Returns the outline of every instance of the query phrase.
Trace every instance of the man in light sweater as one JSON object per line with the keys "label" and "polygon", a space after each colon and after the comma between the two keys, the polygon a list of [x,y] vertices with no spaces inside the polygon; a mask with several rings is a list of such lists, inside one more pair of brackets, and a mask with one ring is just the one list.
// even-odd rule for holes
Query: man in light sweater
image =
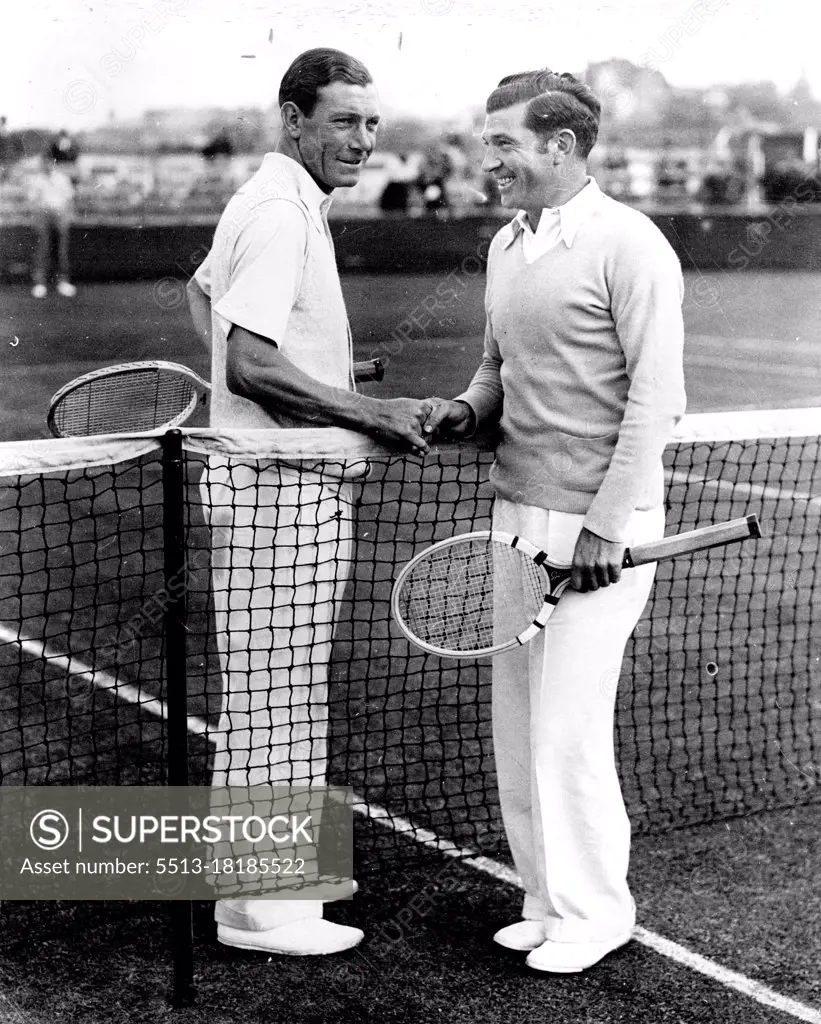
{"label": "man in light sweater", "polygon": [[585,165],[597,134],[601,106],[589,89],[571,76],[542,71],[506,77],[489,97],[482,139],[487,150],[482,168],[498,180],[503,206],[520,211],[494,238],[489,250],[484,358],[467,391],[452,401],[438,401],[425,429],[464,436],[498,420],[500,439],[490,477],[496,492],[493,527],[519,534],[546,550],[552,561],[573,565],[572,590],[566,591],[541,638],[493,660],[493,734],[503,820],[525,891],[522,919],[499,930],[493,938],[500,946],[528,952],[527,965],[537,970],[561,973],[584,970],[630,939],[636,911],[627,883],[630,831],[615,765],[613,731],[615,692],[625,645],[649,596],[655,568],[647,565],[620,576],[625,547],[659,538],[664,531],[662,451],[685,407],[683,372],[682,275],[676,255],[648,217],[603,195]]}

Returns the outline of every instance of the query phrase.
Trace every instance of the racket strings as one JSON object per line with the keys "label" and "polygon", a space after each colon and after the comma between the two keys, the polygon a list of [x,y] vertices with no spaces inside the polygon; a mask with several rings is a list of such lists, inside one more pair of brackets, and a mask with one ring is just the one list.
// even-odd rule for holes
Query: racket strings
{"label": "racket strings", "polygon": [[477,651],[488,650],[513,639],[529,626],[543,605],[546,587],[544,574],[529,557],[505,544],[483,538],[466,540],[432,551],[429,557],[421,560],[406,577],[398,602],[399,612],[409,629],[418,637],[432,646],[455,651]]}
{"label": "racket strings", "polygon": [[179,374],[156,368],[142,368],[112,376],[87,381],[65,395],[53,412],[54,423],[61,436],[82,436],[92,434],[124,433],[154,430],[173,423],[189,412],[197,400],[197,393],[191,381]]}

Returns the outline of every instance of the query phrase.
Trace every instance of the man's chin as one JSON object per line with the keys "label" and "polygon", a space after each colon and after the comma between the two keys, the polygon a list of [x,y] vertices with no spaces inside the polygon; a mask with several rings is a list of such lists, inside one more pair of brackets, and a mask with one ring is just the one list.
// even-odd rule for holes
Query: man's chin
{"label": "man's chin", "polygon": [[353,167],[348,171],[341,170],[335,175],[334,187],[352,187],[359,183],[361,176],[361,167]]}

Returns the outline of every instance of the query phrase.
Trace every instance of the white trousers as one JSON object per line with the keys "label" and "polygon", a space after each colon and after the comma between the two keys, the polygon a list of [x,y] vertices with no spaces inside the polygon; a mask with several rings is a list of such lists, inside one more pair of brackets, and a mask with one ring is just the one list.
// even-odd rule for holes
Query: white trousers
{"label": "white trousers", "polygon": [[[275,783],[323,786],[327,775],[328,672],[335,617],[350,572],[352,555],[352,485],[324,474],[302,473],[281,464],[230,464],[215,458],[206,465],[201,482],[204,512],[211,531],[213,587],[217,644],[223,678],[221,717],[216,737],[212,785],[245,787]],[[239,928],[262,931],[303,918],[322,916],[322,902],[306,900],[231,900],[218,901],[214,912],[218,922]]]}
{"label": "white trousers", "polygon": [[[607,941],[629,930],[635,922],[635,908],[627,882],[630,842],[630,827],[620,790],[614,754],[614,705],[624,648],[649,596],[655,572],[653,564],[624,571],[620,582],[587,594],[566,590],[542,634],[527,645],[493,658],[492,708],[494,747],[503,820],[514,861],[525,888],[523,918],[545,921],[548,939],[566,942]],[[514,503],[497,498],[494,508],[494,528],[517,533],[546,551],[552,562],[570,564],[584,517]],[[664,534],[664,509],[633,513],[629,526],[628,546],[657,539]]]}

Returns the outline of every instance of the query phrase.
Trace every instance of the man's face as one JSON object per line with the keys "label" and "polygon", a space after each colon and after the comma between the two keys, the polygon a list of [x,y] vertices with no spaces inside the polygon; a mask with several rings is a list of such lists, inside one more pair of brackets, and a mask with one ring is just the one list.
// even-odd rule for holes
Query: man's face
{"label": "man's face", "polygon": [[350,187],[358,182],[362,168],[373,150],[380,116],[376,91],[372,85],[363,87],[341,82],[335,82],[319,89],[316,104],[311,117],[302,117],[299,149],[304,165],[319,184],[328,190],[338,187]]}
{"label": "man's face", "polygon": [[524,102],[486,115],[482,138],[486,150],[481,170],[493,175],[499,186],[502,205],[507,208],[530,210],[541,209],[548,205],[562,181],[562,165],[554,164],[555,143],[546,143],[541,137],[522,125],[528,103]]}

